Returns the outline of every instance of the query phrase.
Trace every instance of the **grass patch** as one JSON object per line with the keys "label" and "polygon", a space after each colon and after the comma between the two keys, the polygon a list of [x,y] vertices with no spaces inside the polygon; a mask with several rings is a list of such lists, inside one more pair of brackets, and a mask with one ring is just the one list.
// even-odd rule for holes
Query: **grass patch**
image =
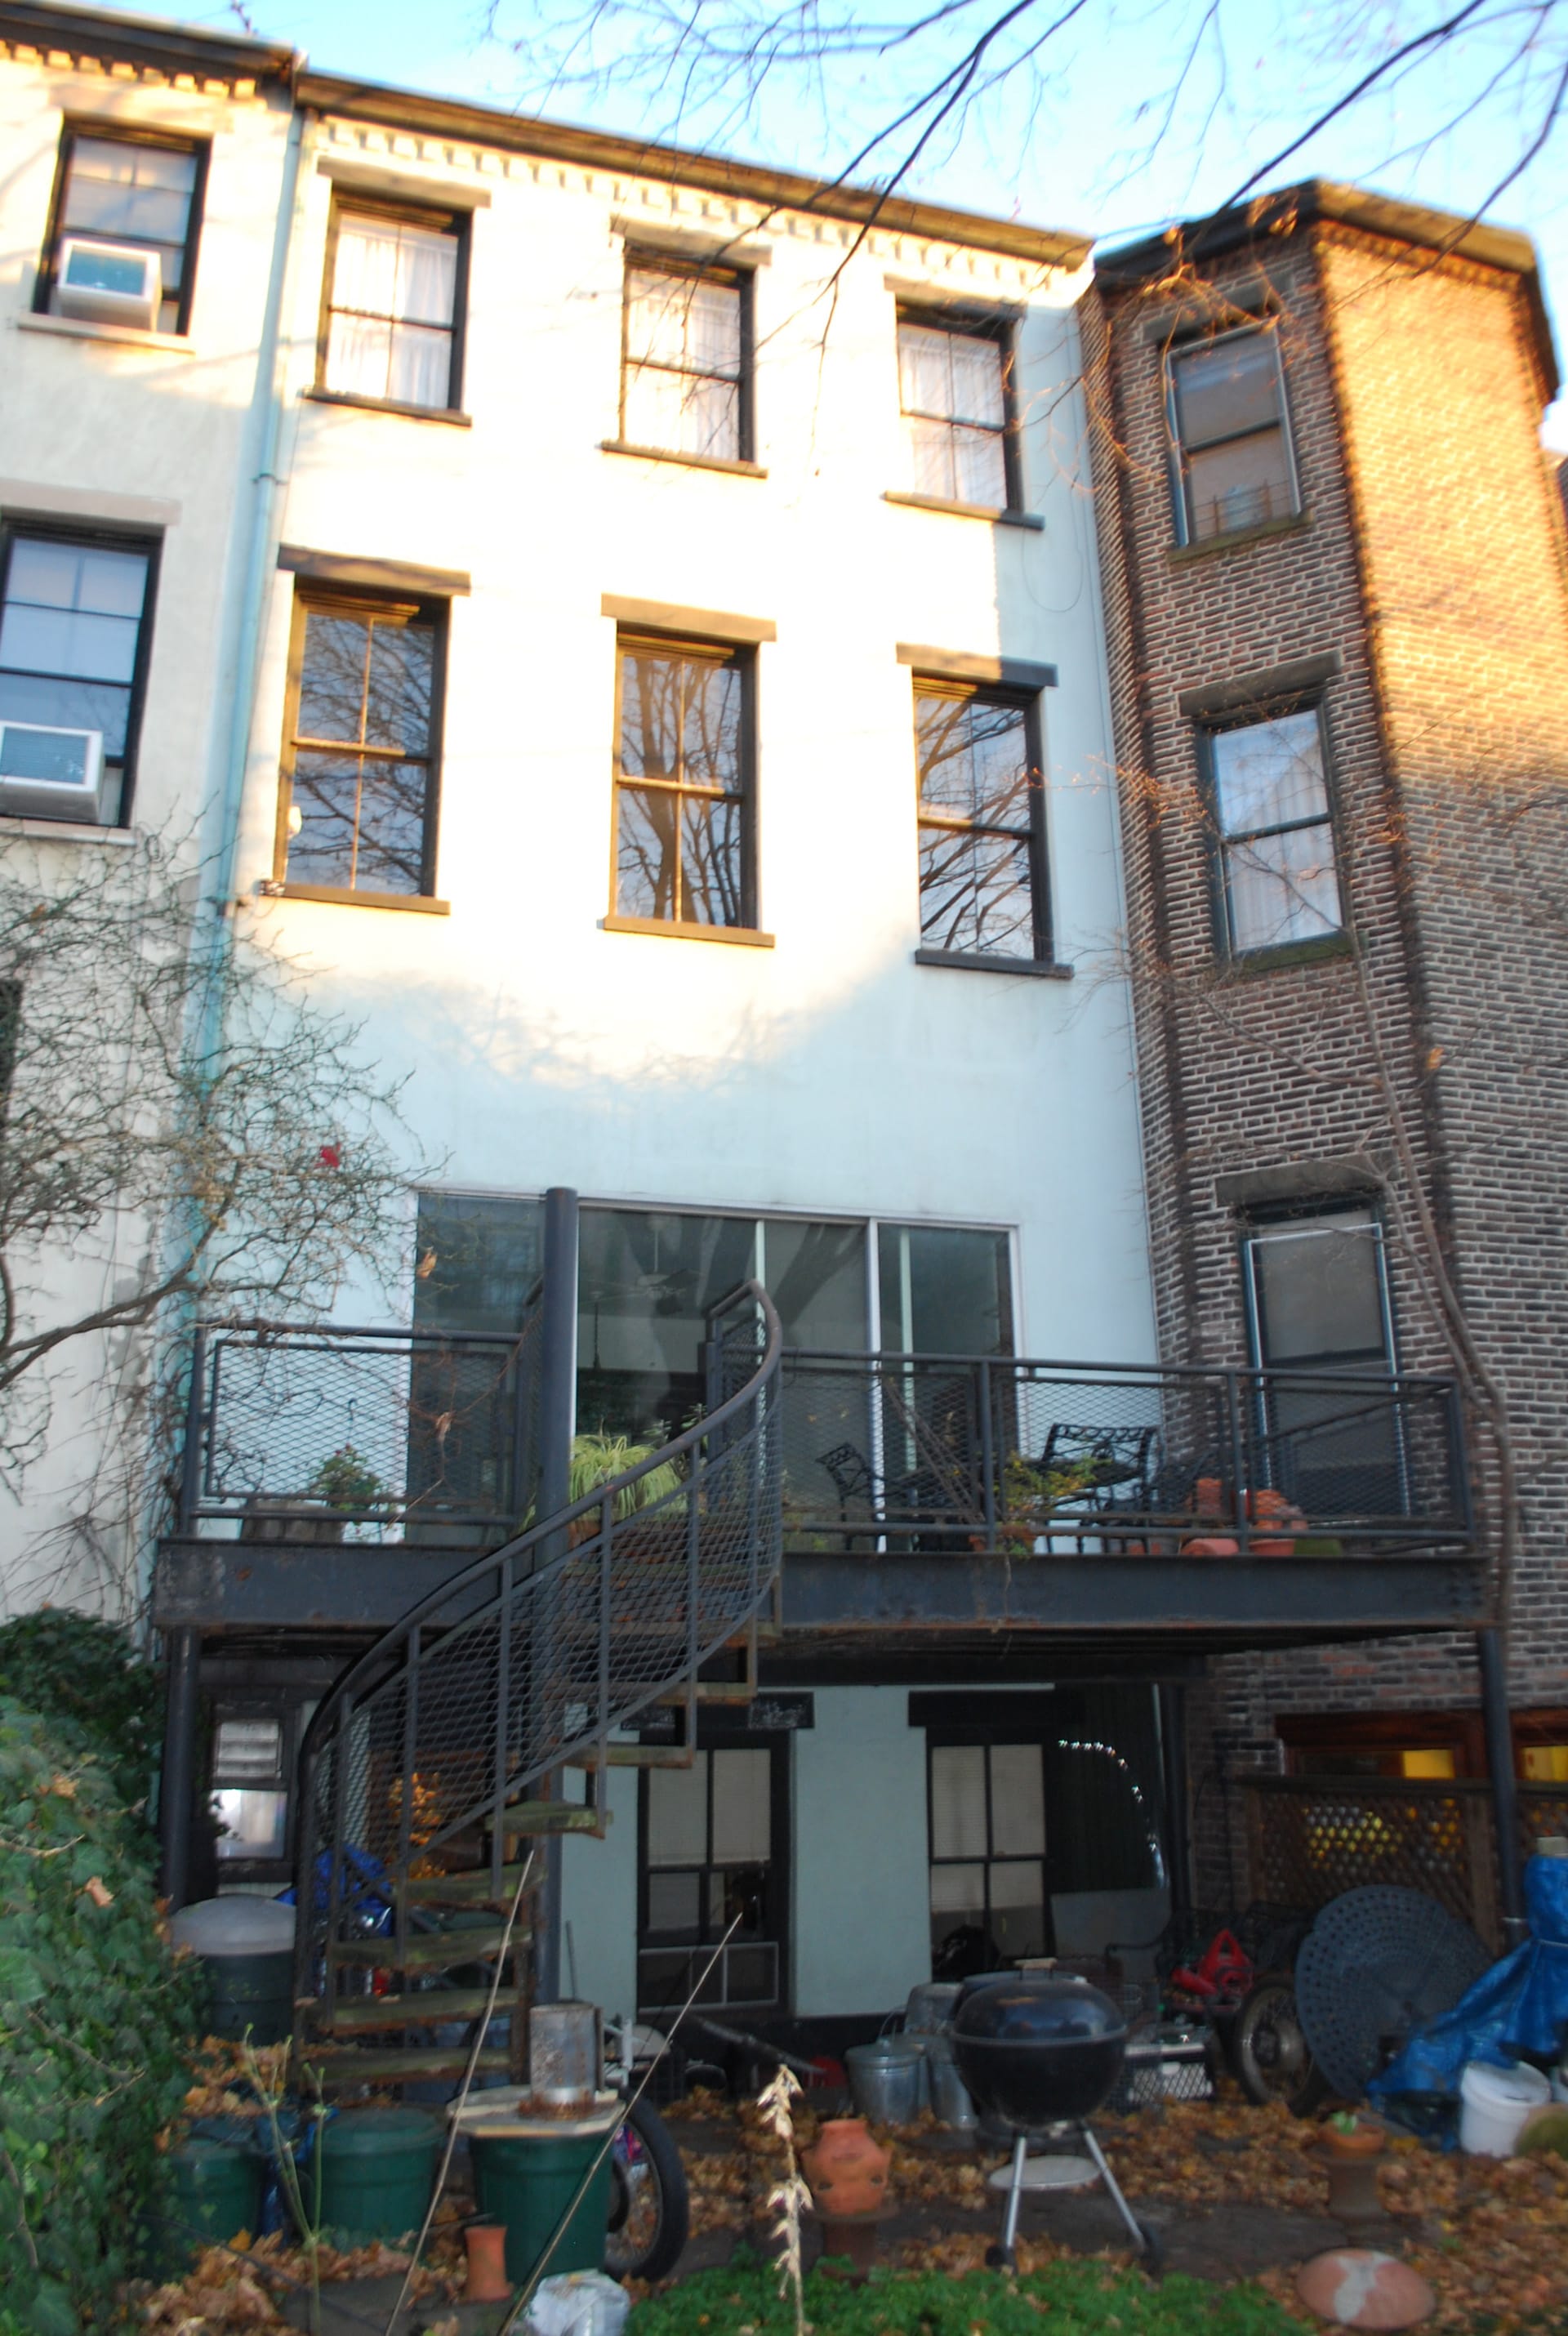
{"label": "grass patch", "polygon": [[[1052,2336],[1301,2336],[1300,2324],[1256,2286],[1222,2288],[1175,2273],[1156,2287],[1137,2272],[1116,2271],[1097,2263],[1062,2263],[1013,2280],[997,2272],[883,2273],[859,2289],[813,2272],[805,2285],[805,2318],[815,2336],[1042,2336],[1043,2321]],[[795,2336],[792,2307],[777,2294],[774,2267],[742,2259],[725,2269],[703,2273],[635,2307],[627,2336]]]}

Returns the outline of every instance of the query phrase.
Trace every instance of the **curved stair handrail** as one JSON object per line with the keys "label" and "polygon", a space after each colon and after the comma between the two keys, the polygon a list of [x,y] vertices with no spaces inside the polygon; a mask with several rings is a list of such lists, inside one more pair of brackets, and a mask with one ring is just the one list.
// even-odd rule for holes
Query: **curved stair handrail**
{"label": "curved stair handrail", "polygon": [[[489,1867],[494,1896],[502,1894],[508,1841],[528,1832],[523,1797],[530,1786],[576,1757],[604,1755],[608,1738],[660,1699],[694,1687],[700,1666],[753,1621],[771,1593],[780,1563],[780,1319],[761,1283],[748,1280],[708,1311],[709,1411],[630,1469],[443,1578],[350,1667],[316,1712],[301,1745],[297,1843],[297,2009],[302,2012],[331,1981],[331,1944],[354,1918],[358,1886],[346,1851],[375,1860],[377,1894],[397,1906],[400,1936],[407,1916],[403,1896],[417,1868]],[[639,1508],[626,1501],[640,1481],[670,1465],[682,1471],[677,1487]]]}

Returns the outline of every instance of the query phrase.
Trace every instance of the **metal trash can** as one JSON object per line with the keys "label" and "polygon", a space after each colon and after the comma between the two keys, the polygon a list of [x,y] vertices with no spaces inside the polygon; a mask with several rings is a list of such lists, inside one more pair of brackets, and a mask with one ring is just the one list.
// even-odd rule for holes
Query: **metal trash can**
{"label": "metal trash can", "polygon": [[920,2112],[925,2088],[924,2039],[897,2033],[846,2050],[845,2062],[852,2094],[858,2111],[875,2125],[906,2126],[914,2123]]}

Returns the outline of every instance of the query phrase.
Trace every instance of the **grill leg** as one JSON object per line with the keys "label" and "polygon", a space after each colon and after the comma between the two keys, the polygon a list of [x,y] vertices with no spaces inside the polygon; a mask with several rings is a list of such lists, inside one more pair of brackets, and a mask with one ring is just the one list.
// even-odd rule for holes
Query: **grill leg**
{"label": "grill leg", "polygon": [[1086,2146],[1098,2171],[1108,2193],[1140,2253],[1150,2252],[1150,2236],[1134,2215],[1091,2129],[1086,2126],[1081,2128]]}
{"label": "grill leg", "polygon": [[1027,2148],[1027,2134],[1019,2131],[1015,2137],[1011,2165],[1011,2179],[1007,2199],[1001,2238],[998,2245],[988,2251],[988,2260],[993,2266],[1009,2270],[1016,2269],[1016,2238],[1021,2199],[1023,2175]]}

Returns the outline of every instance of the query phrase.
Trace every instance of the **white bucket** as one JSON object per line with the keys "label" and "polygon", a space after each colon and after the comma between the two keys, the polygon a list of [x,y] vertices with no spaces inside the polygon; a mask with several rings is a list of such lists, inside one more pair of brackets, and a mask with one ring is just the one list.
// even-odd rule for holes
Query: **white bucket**
{"label": "white bucket", "polygon": [[1459,2136],[1462,2149],[1468,2154],[1504,2157],[1511,2156],[1529,2112],[1551,2100],[1551,2085],[1544,2075],[1526,2064],[1507,2069],[1474,2061],[1466,2065],[1461,2077],[1462,2112]]}

